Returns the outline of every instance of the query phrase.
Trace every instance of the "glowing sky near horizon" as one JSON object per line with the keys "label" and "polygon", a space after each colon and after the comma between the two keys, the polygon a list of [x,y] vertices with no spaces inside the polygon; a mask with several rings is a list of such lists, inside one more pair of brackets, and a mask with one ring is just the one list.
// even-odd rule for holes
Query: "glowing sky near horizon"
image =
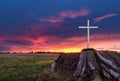
{"label": "glowing sky near horizon", "polygon": [[39,51],[43,51],[72,52],[78,52],[84,48],[86,48],[86,30],[84,29],[79,29],[78,26],[82,26],[86,25],[87,18],[88,19],[90,19],[91,23],[91,25],[99,26],[99,29],[92,29],[91,32],[91,47],[95,48],[96,49],[107,50],[111,50],[120,51],[120,8],[119,3],[120,5],[120,0],[108,0],[110,1],[104,0],[88,0],[90,1],[82,0],[31,0],[1,0],[0,3],[0,51],[3,52],[8,52],[6,51],[15,52],[20,52]]}

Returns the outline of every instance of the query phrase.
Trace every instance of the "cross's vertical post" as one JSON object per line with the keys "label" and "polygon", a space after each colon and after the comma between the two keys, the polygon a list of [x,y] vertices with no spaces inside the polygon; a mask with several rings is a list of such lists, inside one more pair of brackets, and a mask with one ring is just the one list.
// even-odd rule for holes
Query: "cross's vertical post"
{"label": "cross's vertical post", "polygon": [[90,48],[90,32],[89,25],[90,27],[90,22],[91,21],[87,20],[87,48]]}
{"label": "cross's vertical post", "polygon": [[87,22],[87,26],[79,26],[79,28],[82,28],[87,29],[87,48],[90,48],[90,29],[93,28],[98,28],[98,26],[90,26],[90,20],[88,18]]}

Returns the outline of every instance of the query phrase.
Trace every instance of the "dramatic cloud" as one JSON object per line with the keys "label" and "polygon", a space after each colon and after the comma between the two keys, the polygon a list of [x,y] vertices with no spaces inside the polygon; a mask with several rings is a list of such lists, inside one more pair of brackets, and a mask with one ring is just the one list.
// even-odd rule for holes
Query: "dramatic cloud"
{"label": "dramatic cloud", "polygon": [[10,45],[23,46],[29,46],[35,44],[31,41],[22,39],[23,40],[17,39],[18,40],[14,39],[6,39],[5,41],[4,39],[4,44]]}
{"label": "dramatic cloud", "polygon": [[2,52],[6,51],[10,51],[12,49],[10,47],[6,46],[0,46],[0,51],[4,51]]}
{"label": "dramatic cloud", "polygon": [[49,18],[44,18],[40,19],[40,21],[45,22],[55,23],[59,22],[63,22],[65,18],[74,18],[72,19],[82,16],[87,16],[91,13],[90,12],[88,9],[84,8],[83,8],[79,11],[72,11],[74,10],[64,11],[62,12],[57,16],[56,17],[52,16]]}
{"label": "dramatic cloud", "polygon": [[[87,45],[86,40],[87,42],[86,36],[80,36],[68,38],[62,38],[62,39],[56,36],[48,36],[44,37],[40,37],[36,39],[38,40],[34,39],[35,40],[31,39],[33,41],[31,42],[29,38],[29,41],[24,39],[20,40],[18,40],[12,39],[14,40],[8,39],[4,40],[4,43],[1,43],[1,48],[0,50],[2,51],[6,51],[4,50],[8,51],[10,50],[12,52],[16,51],[17,52],[35,51],[56,51],[60,52],[58,51],[70,52],[74,52],[82,50],[82,48],[86,48],[86,43]],[[116,44],[114,44],[120,40],[119,38],[118,40],[119,35],[115,34],[117,35],[111,35],[113,34],[109,35],[102,34],[98,34],[96,35],[91,35],[91,47],[93,47],[97,49],[102,48],[105,50],[109,48],[109,49],[113,48],[113,47],[114,45],[119,46]],[[107,45],[108,43],[109,45],[109,46]],[[115,49],[111,49],[113,50]],[[114,40],[115,39],[117,40]]]}
{"label": "dramatic cloud", "polygon": [[67,17],[72,18],[76,18],[80,16],[87,16],[91,13],[90,12],[88,9],[84,8],[81,9],[81,10],[77,12],[73,11],[65,11],[60,13],[60,17]]}
{"label": "dramatic cloud", "polygon": [[95,18],[94,20],[95,22],[99,22],[103,20],[111,17],[118,16],[118,14],[116,14],[112,13],[114,14],[109,14],[99,17]]}
{"label": "dramatic cloud", "polygon": [[10,0],[6,2],[5,0],[1,0],[0,5],[0,12],[1,10],[0,17],[0,51],[9,51],[14,52],[14,51],[18,52],[39,51],[52,51],[77,52],[84,48],[86,48],[86,30],[87,29],[83,30],[78,29],[78,26],[86,25],[86,20],[90,18],[91,22],[90,25],[94,26],[95,25],[99,26],[99,29],[95,30],[94,29],[90,31],[91,39],[91,47],[96,48],[102,48],[106,49],[115,48],[119,48],[120,42],[119,44],[120,36],[119,38],[120,32],[119,33],[120,27],[120,9],[119,4],[120,6],[120,0],[110,0],[109,2],[106,0],[91,0],[87,1],[83,0],[75,0],[77,1],[69,0]]}
{"label": "dramatic cloud", "polygon": [[65,17],[55,17],[51,16],[53,17],[47,18],[40,19],[40,21],[45,22],[55,23],[59,22],[63,22],[64,18]]}

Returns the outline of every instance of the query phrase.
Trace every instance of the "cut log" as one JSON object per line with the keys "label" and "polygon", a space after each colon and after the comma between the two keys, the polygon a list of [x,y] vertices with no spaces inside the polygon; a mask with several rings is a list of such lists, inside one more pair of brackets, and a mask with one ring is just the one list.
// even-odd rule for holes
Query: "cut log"
{"label": "cut log", "polygon": [[[120,55],[116,53],[118,52],[106,51],[97,51],[93,49],[83,49],[80,54],[62,54],[55,60],[55,64],[54,69],[55,67],[57,72],[57,70],[61,70],[62,71],[67,69],[67,71],[70,71],[71,75],[75,76],[73,77],[78,77],[80,81],[120,81]],[[65,71],[62,73],[67,72]]]}

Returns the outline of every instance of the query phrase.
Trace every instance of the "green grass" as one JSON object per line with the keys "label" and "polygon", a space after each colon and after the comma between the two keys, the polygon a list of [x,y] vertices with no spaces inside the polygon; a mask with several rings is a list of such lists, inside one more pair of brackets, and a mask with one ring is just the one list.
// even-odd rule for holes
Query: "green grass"
{"label": "green grass", "polygon": [[55,58],[56,57],[44,56],[27,56],[23,58],[22,59],[19,55],[19,57],[14,57],[2,59],[0,59],[0,81],[36,81],[36,79],[38,75],[43,69],[47,67],[52,63]]}

